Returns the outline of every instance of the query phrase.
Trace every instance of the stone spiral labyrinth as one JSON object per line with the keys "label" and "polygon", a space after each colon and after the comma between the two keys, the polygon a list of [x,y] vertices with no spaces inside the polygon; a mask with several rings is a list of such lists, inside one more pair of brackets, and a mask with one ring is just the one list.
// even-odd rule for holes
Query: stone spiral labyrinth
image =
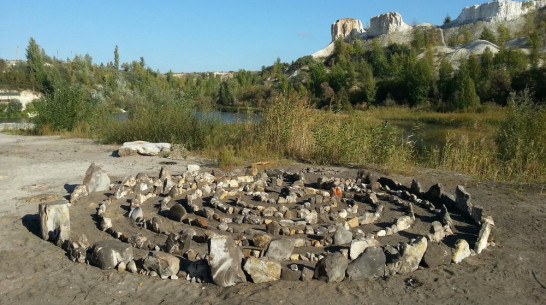
{"label": "stone spiral labyrinth", "polygon": [[453,195],[445,191],[441,184],[435,184],[425,192],[415,179],[408,187],[386,177],[377,178],[372,172],[361,171],[353,178],[342,177],[341,171],[332,169],[308,168],[289,173],[277,168],[258,169],[254,167],[225,172],[219,170],[205,171],[196,165],[188,165],[175,175],[164,165],[155,178],[142,173],[112,182],[104,170],[92,163],[87,171],[83,184],[76,187],[71,195],[70,203],[62,201],[40,204],[41,237],[63,248],[71,260],[96,266],[102,269],[112,269],[172,279],[182,278],[194,282],[210,282],[225,287],[248,281],[259,283],[280,280],[318,280],[330,283],[406,274],[421,268],[435,268],[440,265],[460,262],[468,256],[478,254],[492,243],[493,219],[485,215],[484,209],[473,203],[470,194],[460,185]]}

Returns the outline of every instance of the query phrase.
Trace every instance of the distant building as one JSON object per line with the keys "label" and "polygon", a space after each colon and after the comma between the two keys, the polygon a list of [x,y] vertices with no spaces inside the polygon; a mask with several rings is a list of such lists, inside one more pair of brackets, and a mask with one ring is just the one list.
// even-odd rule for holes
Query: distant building
{"label": "distant building", "polygon": [[0,104],[6,104],[14,100],[19,100],[23,106],[23,110],[25,109],[27,104],[41,97],[41,95],[42,94],[31,91],[32,90],[16,91],[0,90]]}

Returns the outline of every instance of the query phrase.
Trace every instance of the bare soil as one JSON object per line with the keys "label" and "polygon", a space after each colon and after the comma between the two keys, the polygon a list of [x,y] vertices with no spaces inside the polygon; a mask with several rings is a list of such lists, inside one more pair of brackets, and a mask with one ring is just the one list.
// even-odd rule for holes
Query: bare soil
{"label": "bare soil", "polygon": [[[452,193],[456,185],[461,184],[472,194],[473,202],[482,205],[495,221],[495,247],[489,247],[479,255],[467,258],[461,263],[431,269],[423,268],[409,274],[382,279],[343,282],[338,284],[328,284],[317,281],[307,282],[278,281],[273,283],[257,284],[249,283],[223,288],[210,284],[191,283],[184,280],[167,280],[117,271],[104,271],[92,266],[71,262],[60,248],[39,238],[38,203],[68,196],[76,184],[81,184],[87,167],[93,162],[105,169],[114,180],[143,172],[156,177],[162,164],[169,164],[170,173],[175,173],[185,164],[196,163],[209,168],[211,163],[195,157],[172,158],[132,156],[123,158],[114,157],[112,153],[118,147],[109,145],[100,145],[87,139],[61,139],[57,137],[29,137],[0,134],[0,298],[0,304],[238,304],[308,304],[415,304],[546,304],[546,243],[544,222],[546,218],[546,191],[539,186],[519,186],[489,182],[478,182],[467,176],[456,173],[426,169],[416,169],[412,177],[391,176],[408,186],[414,176],[426,188],[440,181]],[[93,209],[89,200],[88,205],[75,206],[71,215],[72,231],[85,232],[91,242],[112,237],[97,230],[91,216]],[[350,177],[356,173],[356,169],[331,168]],[[128,230],[133,230],[121,218],[113,222],[118,223]],[[310,166],[297,164],[289,167],[299,168]],[[413,277],[413,285],[406,284],[409,277]]]}

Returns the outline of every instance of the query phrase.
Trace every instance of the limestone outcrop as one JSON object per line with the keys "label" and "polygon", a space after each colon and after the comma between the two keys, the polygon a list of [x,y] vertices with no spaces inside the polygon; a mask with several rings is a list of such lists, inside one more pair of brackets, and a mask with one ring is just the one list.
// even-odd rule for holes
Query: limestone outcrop
{"label": "limestone outcrop", "polygon": [[407,31],[412,29],[412,27],[404,22],[400,14],[396,12],[391,12],[383,14],[370,18],[370,26],[367,32],[367,37],[373,37],[381,35],[388,34],[394,32],[400,32]]}
{"label": "limestone outcrop", "polygon": [[450,23],[449,26],[458,26],[464,24],[480,21],[491,22],[500,22],[513,20],[527,13],[542,7],[546,6],[546,1],[543,0],[539,1],[527,1],[523,2],[515,1],[506,1],[498,0],[500,1],[495,1],[473,6],[465,7],[457,18]]}
{"label": "limestone outcrop", "polygon": [[360,34],[364,32],[363,28],[362,23],[359,19],[349,18],[345,18],[335,21],[331,26],[331,30],[332,42],[340,38],[345,38],[356,34]]}

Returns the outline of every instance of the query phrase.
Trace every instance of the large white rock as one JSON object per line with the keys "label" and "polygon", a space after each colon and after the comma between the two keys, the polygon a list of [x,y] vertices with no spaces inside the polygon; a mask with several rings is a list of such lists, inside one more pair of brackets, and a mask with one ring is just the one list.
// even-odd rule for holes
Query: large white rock
{"label": "large white rock", "polygon": [[209,241],[209,255],[210,257],[209,264],[211,271],[211,276],[214,283],[223,287],[233,286],[237,283],[246,282],[246,277],[241,267],[241,262],[243,258],[242,252],[230,236],[212,236]]}
{"label": "large white rock", "polygon": [[366,248],[374,246],[380,246],[380,245],[379,241],[373,238],[366,238],[364,239],[358,239],[352,240],[350,247],[349,254],[350,259],[354,260],[355,259],[366,250]]}
{"label": "large white rock", "polygon": [[404,22],[401,15],[396,12],[389,12],[370,18],[370,26],[367,32],[367,37],[373,37],[381,35],[388,34],[394,32],[400,32],[407,31],[412,29],[412,27]]}
{"label": "large white rock", "polygon": [[87,170],[83,181],[83,185],[87,186],[88,193],[108,191],[110,188],[110,179],[105,171],[94,163],[92,163]]}
{"label": "large white rock", "polygon": [[399,261],[399,268],[398,273],[402,274],[412,272],[418,269],[418,267],[426,251],[428,244],[426,237],[421,236],[409,243],[403,245],[403,252],[402,256]]}
{"label": "large white rock", "polygon": [[359,19],[349,18],[345,18],[335,21],[331,26],[331,30],[332,42],[340,38],[345,38],[356,34],[360,34],[364,32],[363,28],[362,23]]}
{"label": "large white rock", "polygon": [[180,259],[174,255],[160,251],[153,251],[148,253],[148,256],[145,257],[143,261],[143,268],[148,271],[154,271],[161,277],[167,277],[177,275],[180,265]]}
{"label": "large white rock", "polygon": [[70,222],[68,202],[64,201],[58,201],[47,203],[41,203],[39,206],[39,213],[41,228],[41,235],[44,240],[49,240],[55,243],[63,242],[70,239]]}
{"label": "large white rock", "polygon": [[122,157],[130,155],[137,154],[149,156],[153,156],[157,155],[161,152],[170,151],[171,149],[171,143],[154,143],[143,141],[134,141],[132,142],[125,142],[118,150],[118,156]]}
{"label": "large white rock", "polygon": [[546,1],[508,1],[498,0],[500,1],[495,1],[473,6],[465,7],[457,18],[450,23],[449,26],[456,26],[477,21],[494,22],[502,22],[512,20],[539,8],[546,6]]}

